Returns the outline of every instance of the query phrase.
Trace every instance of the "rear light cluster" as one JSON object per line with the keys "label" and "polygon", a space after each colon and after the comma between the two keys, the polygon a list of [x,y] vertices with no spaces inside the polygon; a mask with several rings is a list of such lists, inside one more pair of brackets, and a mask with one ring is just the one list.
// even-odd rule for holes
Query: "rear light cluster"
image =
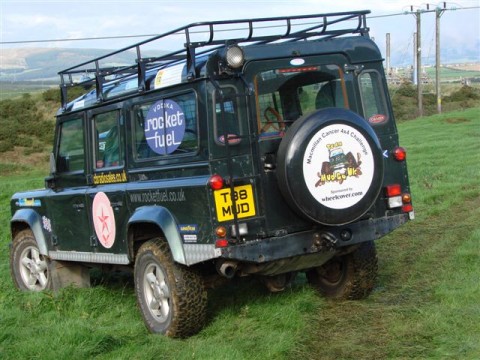
{"label": "rear light cluster", "polygon": [[[217,238],[215,244],[215,248],[223,248],[229,246],[229,241],[226,239],[227,235],[227,228],[224,226],[218,226],[215,230],[215,235]],[[222,176],[218,175],[219,174],[214,174],[209,178],[208,182],[208,186],[213,190],[221,190],[225,185],[225,181]]]}
{"label": "rear light cluster", "polygon": [[413,207],[411,203],[411,195],[408,193],[402,193],[401,185],[397,184],[394,184],[386,186],[385,191],[387,199],[388,207],[390,209],[399,208],[401,207],[403,212],[407,213],[413,211]]}
{"label": "rear light cluster", "polygon": [[223,248],[228,246],[229,245],[229,241],[226,238],[227,234],[227,230],[225,226],[218,226],[215,230],[215,234],[217,238],[215,243],[215,247],[218,248]]}
{"label": "rear light cluster", "polygon": [[[215,235],[217,238],[215,245],[218,248],[223,248],[228,246],[229,244],[228,240],[226,238],[227,234],[227,230],[226,227],[222,226],[218,226],[215,230]],[[213,174],[209,179],[208,182],[208,186],[213,190],[218,190],[222,189],[225,185],[225,183],[224,178],[217,174]]]}
{"label": "rear light cluster", "polygon": [[400,147],[396,147],[392,152],[395,159],[395,160],[400,161],[405,161],[406,159],[406,151],[404,148]]}
{"label": "rear light cluster", "polygon": [[215,247],[218,248],[223,248],[228,246],[229,244],[228,240],[226,239],[217,239],[215,243]]}
{"label": "rear light cluster", "polygon": [[[393,184],[386,186],[385,191],[387,199],[388,207],[389,209],[400,208],[401,206],[403,213],[412,213],[409,215],[413,216],[413,206],[411,202],[411,194],[404,192],[403,194],[400,184]],[[392,151],[393,158],[397,161],[401,162],[405,161],[407,156],[406,151],[403,147],[395,147]]]}
{"label": "rear light cluster", "polygon": [[212,190],[219,190],[223,188],[225,184],[225,182],[223,178],[219,175],[217,174],[215,174],[211,176],[208,181],[208,184]]}

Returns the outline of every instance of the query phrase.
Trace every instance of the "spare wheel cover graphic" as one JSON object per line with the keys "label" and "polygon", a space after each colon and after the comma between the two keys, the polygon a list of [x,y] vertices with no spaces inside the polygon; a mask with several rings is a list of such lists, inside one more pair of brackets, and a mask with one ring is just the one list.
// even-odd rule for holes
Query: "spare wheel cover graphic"
{"label": "spare wheel cover graphic", "polygon": [[333,124],[325,127],[316,132],[307,145],[303,160],[303,177],[309,191],[316,201],[327,208],[336,209],[346,209],[355,205],[366,195],[372,183],[375,165],[372,150],[366,138],[357,128],[344,124]]}

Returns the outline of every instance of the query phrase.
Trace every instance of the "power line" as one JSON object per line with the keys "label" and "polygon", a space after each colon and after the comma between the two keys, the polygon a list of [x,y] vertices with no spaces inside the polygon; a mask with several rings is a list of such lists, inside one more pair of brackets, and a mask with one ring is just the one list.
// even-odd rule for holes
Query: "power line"
{"label": "power line", "polygon": [[[82,41],[101,40],[122,39],[133,38],[137,38],[152,37],[160,35],[158,34],[142,34],[138,35],[125,35],[113,36],[95,37],[73,38],[49,39],[28,40],[8,41],[0,41],[1,45],[25,44],[32,43],[42,43],[61,42]],[[409,11],[408,11],[398,13],[378,15],[374,16],[368,16],[367,19],[383,18],[397,16],[413,14]],[[443,10],[453,11],[464,10],[480,9],[480,6],[474,6],[472,7],[452,8]],[[423,13],[429,12],[433,12],[436,10],[418,10]],[[279,26],[271,25],[273,26],[269,26],[259,27],[260,28],[274,28]],[[196,33],[208,33],[208,31],[199,31]]]}
{"label": "power line", "polygon": [[147,34],[143,35],[125,35],[115,36],[95,37],[75,38],[53,39],[30,40],[8,41],[1,41],[0,44],[16,44],[37,43],[61,42],[79,41],[94,40],[102,40],[119,39],[130,38],[149,37],[153,37],[158,35],[156,34]]}

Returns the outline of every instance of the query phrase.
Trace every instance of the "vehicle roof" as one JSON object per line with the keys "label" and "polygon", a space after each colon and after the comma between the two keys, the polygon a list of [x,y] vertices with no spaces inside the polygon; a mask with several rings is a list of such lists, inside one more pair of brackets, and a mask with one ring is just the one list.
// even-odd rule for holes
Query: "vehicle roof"
{"label": "vehicle roof", "polygon": [[[369,37],[366,16],[371,11],[363,10],[359,11],[322,14],[222,21],[194,23],[154,37],[64,70],[60,72],[62,106],[57,115],[101,103],[110,99],[153,90],[152,84],[159,71],[175,72],[177,83],[185,82],[203,76],[200,70],[211,56],[227,46],[234,44],[242,44],[246,56],[246,60],[272,58],[272,51],[264,52],[264,46],[268,44],[274,50],[274,56],[280,57],[289,52],[291,56],[292,45],[302,49],[302,54],[326,53],[332,51],[338,52],[340,48],[350,59],[354,63],[380,58],[380,53]],[[178,37],[183,38],[182,47],[169,52],[156,50],[160,55],[149,57],[144,56],[152,46],[179,44]],[[67,90],[75,86],[90,87],[95,86],[94,90],[69,103]],[[129,55],[133,61],[129,64],[116,64],[119,55]],[[176,84],[172,82],[166,86]]]}

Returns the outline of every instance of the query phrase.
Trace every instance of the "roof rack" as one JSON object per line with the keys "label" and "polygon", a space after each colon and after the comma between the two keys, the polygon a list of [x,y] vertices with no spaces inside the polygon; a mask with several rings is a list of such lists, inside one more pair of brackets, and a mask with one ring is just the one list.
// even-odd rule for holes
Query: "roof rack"
{"label": "roof rack", "polygon": [[[103,101],[104,84],[111,81],[119,81],[136,74],[139,86],[135,89],[139,92],[148,91],[146,77],[147,71],[151,69],[160,69],[176,63],[185,62],[187,70],[187,76],[190,81],[196,77],[195,63],[197,56],[206,55],[226,45],[242,43],[246,45],[285,42],[291,42],[308,39],[313,40],[325,39],[350,34],[358,34],[367,37],[369,29],[366,24],[366,17],[370,10],[361,11],[282,17],[278,17],[194,23],[154,37],[69,68],[59,72],[62,107],[66,110],[67,102],[67,88],[75,86],[96,86],[97,101]],[[155,46],[157,54],[161,48],[171,48],[173,44],[177,49],[155,57],[146,57],[146,53],[154,53],[149,48]],[[353,27],[346,27],[346,22],[352,22]],[[178,49],[178,43],[183,43],[182,47]],[[120,66],[118,63],[120,56],[122,58]],[[129,64],[124,64],[127,57]]]}

